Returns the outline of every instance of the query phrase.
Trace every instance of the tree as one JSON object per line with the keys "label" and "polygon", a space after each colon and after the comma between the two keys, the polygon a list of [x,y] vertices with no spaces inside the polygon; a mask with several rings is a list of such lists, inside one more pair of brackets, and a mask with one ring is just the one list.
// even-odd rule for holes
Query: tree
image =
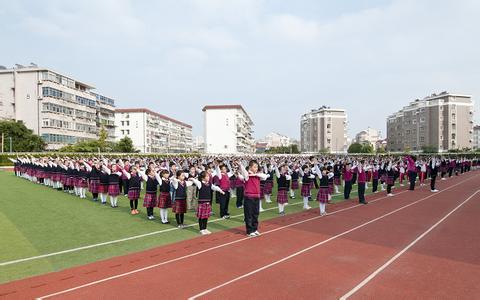
{"label": "tree", "polygon": [[10,151],[10,143],[9,138],[13,139],[12,140],[12,150],[16,152],[23,152],[44,151],[46,144],[41,138],[41,137],[33,133],[33,131],[27,128],[22,121],[17,121],[10,120],[6,121],[0,121],[0,136],[3,132],[5,139],[5,145],[3,145],[3,151]]}
{"label": "tree", "polygon": [[349,153],[362,153],[363,148],[362,144],[358,143],[352,143],[349,147],[347,151]]}
{"label": "tree", "polygon": [[133,147],[133,142],[130,137],[126,136],[125,136],[117,142],[114,146],[114,150],[115,152],[130,153],[136,152],[136,150],[134,146]]}
{"label": "tree", "polygon": [[373,153],[374,151],[373,146],[369,143],[364,143],[362,146],[362,153]]}
{"label": "tree", "polygon": [[107,152],[107,143],[108,133],[103,126],[102,126],[99,132],[98,147],[99,147],[101,152]]}
{"label": "tree", "polygon": [[428,145],[424,145],[426,146],[422,146],[422,152],[425,153],[437,153],[438,151],[437,147]]}

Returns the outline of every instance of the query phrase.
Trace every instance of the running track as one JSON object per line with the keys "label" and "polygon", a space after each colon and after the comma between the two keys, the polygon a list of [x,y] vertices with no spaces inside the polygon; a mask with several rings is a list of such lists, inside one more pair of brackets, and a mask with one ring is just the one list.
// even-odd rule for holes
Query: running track
{"label": "running track", "polygon": [[480,298],[480,202],[480,175],[478,171],[437,183],[441,191],[433,195],[426,186],[413,192],[396,189],[396,197],[388,198],[382,192],[369,197],[370,204],[365,206],[351,202],[328,206],[329,211],[334,213],[326,217],[318,217],[318,209],[277,218],[261,224],[262,237],[245,238],[243,227],[87,265],[0,285],[0,297],[16,299],[47,298],[89,299],[104,298],[127,299],[135,298],[196,299],[242,299],[251,298],[274,299],[307,298],[338,299],[342,297],[356,299],[387,298],[392,299],[437,298]]}

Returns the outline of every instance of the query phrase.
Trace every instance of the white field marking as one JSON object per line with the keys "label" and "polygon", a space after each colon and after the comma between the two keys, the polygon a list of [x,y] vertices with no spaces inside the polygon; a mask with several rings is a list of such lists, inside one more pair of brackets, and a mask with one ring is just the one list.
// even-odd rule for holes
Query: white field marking
{"label": "white field marking", "polygon": [[[142,238],[150,236],[164,233],[180,229],[176,227],[172,227],[172,228],[161,230],[124,238],[120,239],[103,242],[64,250],[40,255],[13,260],[4,262],[0,262],[0,267],[3,266],[11,265],[34,260],[65,254],[70,253],[77,252],[83,250],[109,245],[123,242]],[[224,221],[221,217],[213,220],[209,221],[209,223]],[[275,210],[279,207],[272,207],[270,208],[264,208],[265,211]],[[244,216],[244,214],[239,214],[230,217],[232,219]],[[296,205],[303,204],[303,201],[300,201],[289,204],[292,205]],[[187,227],[193,227],[199,224],[194,223],[184,226]],[[374,200],[370,202],[375,202]]]}
{"label": "white field marking", "polygon": [[[36,298],[37,299],[44,299],[64,294],[87,287],[126,276],[144,271],[168,264],[174,262],[192,257],[214,250],[221,248],[244,241],[252,239],[253,238],[247,237],[241,239],[219,245],[209,248],[193,253],[180,257],[134,270],[109,277],[82,285],[71,288],[47,295]],[[262,233],[262,236],[274,232],[290,227],[307,222],[318,219],[324,216],[317,216],[311,218],[280,227]],[[473,176],[447,188],[435,194],[430,195],[426,198],[433,196],[442,192],[450,189],[460,184],[468,181],[472,179],[477,176]],[[329,213],[331,215],[352,209],[357,207],[364,206],[363,204],[359,204],[352,206]],[[391,197],[385,196],[380,198],[369,201],[369,203],[372,203]],[[396,194],[398,195],[409,191],[407,189]],[[412,203],[408,205],[415,204]]]}
{"label": "white field marking", "polygon": [[300,255],[308,251],[352,232],[384,218],[404,209],[424,201],[428,199],[452,188],[473,178],[471,178],[466,180],[462,181],[443,190],[437,193],[433,193],[430,195],[403,206],[383,215],[361,224],[341,233],[331,237],[318,243],[303,249],[290,255],[259,268],[248,273],[242,275],[209,289],[188,298],[189,300],[193,300],[210,293],[211,292],[226,286],[242,279],[250,276],[279,264],[292,258]]}
{"label": "white field marking", "polygon": [[356,286],[351,290],[340,298],[340,300],[344,300],[347,299],[363,287],[391,264],[412,247],[420,240],[424,237],[434,229],[467,202],[473,198],[476,194],[480,192],[480,190],[478,190],[470,196],[447,214],[441,219],[429,228],[408,245],[389,260],[386,263],[376,270]]}
{"label": "white field marking", "polygon": [[[209,248],[193,253],[149,266],[124,273],[109,277],[65,290],[48,295],[37,298],[35,299],[44,299],[52,297],[70,292],[83,288],[101,283],[147,270],[151,269],[174,262],[189,258],[195,256],[224,247],[244,241],[252,239],[251,237],[246,237],[241,239],[229,242]],[[319,215],[314,217],[283,226],[267,231],[263,232],[262,236],[287,228],[294,226],[324,217]],[[358,207],[366,205],[363,204],[359,204],[352,206],[335,211],[328,214],[331,215]],[[373,203],[378,201],[382,199],[390,198],[391,197],[385,196],[380,198],[372,200],[368,203]],[[409,191],[407,190],[397,193],[397,195]]]}

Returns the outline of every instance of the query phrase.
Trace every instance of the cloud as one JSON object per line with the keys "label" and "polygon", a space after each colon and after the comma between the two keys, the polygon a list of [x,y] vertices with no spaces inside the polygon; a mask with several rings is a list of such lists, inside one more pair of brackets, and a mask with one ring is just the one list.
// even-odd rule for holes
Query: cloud
{"label": "cloud", "polygon": [[263,26],[263,31],[267,34],[275,38],[279,38],[288,41],[294,42],[311,43],[316,41],[320,35],[320,27],[318,23],[314,21],[305,20],[305,19],[298,16],[287,14],[277,15],[271,16]]}
{"label": "cloud", "polygon": [[230,50],[235,49],[243,45],[239,40],[237,40],[227,29],[216,27],[218,28],[196,28],[189,30],[175,30],[172,32],[170,34],[173,40],[181,44],[193,45],[215,50]]}

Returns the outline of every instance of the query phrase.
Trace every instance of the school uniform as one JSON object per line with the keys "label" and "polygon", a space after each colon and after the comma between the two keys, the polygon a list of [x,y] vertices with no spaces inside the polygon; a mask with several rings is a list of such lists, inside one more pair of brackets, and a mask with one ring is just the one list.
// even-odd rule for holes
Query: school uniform
{"label": "school uniform", "polygon": [[149,217],[153,217],[153,210],[157,205],[157,187],[159,183],[158,182],[156,178],[153,178],[149,176],[146,177],[148,177],[146,183],[146,190],[145,195],[143,201],[143,207],[147,208],[147,216]]}
{"label": "school uniform", "polygon": [[228,209],[229,205],[230,197],[230,180],[228,175],[226,174],[221,174],[217,179],[217,184],[223,192],[223,194],[219,192],[216,192],[216,199],[217,201],[220,205],[220,217],[228,217],[229,215]]}
{"label": "school uniform", "polygon": [[261,194],[260,183],[260,178],[256,176],[249,176],[245,182],[244,197],[244,214],[246,227],[246,231],[247,235],[256,232],[258,229],[259,203]]}
{"label": "school uniform", "polygon": [[365,199],[365,189],[366,175],[365,170],[359,170],[358,166],[356,169],[356,170],[358,185],[358,191],[359,203],[366,204],[367,204],[366,200]]}
{"label": "school uniform", "polygon": [[329,177],[325,175],[322,175],[321,179],[320,177],[320,183],[319,188],[317,194],[317,201],[321,203],[327,203],[329,200],[330,189],[329,186],[329,180],[334,178],[329,178]]}
{"label": "school uniform", "polygon": [[285,174],[280,174],[280,177],[277,178],[277,203],[280,204],[284,204],[288,203],[288,194],[287,196],[288,188],[288,182],[287,178]]}
{"label": "school uniform", "polygon": [[344,185],[344,199],[350,199],[350,195],[352,187],[353,172],[350,170],[344,169],[343,173]]}
{"label": "school uniform", "polygon": [[160,193],[158,197],[158,207],[164,209],[170,208],[172,207],[170,183],[170,180],[166,180],[162,179],[162,182],[160,186]]}

